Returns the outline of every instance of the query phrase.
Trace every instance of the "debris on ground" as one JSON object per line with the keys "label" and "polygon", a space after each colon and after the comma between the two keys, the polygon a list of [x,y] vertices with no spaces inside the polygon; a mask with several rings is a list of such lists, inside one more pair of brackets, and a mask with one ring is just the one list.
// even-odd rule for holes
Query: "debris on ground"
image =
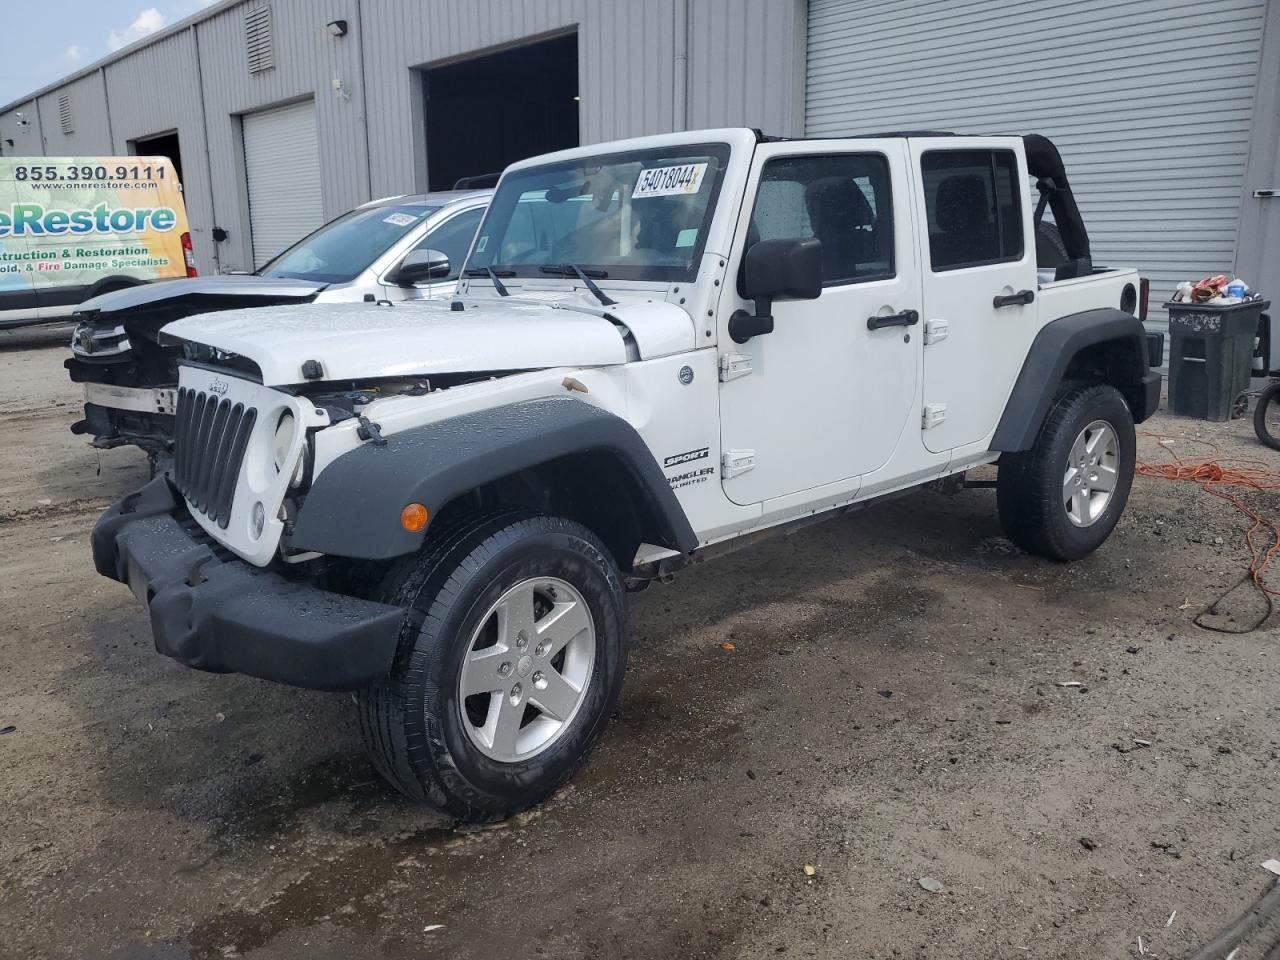
{"label": "debris on ground", "polygon": [[918,882],[919,886],[928,892],[933,893],[939,893],[943,891],[944,885],[939,881],[934,878],[926,876],[919,879]]}
{"label": "debris on ground", "polygon": [[736,646],[732,642],[724,641],[719,645],[722,650],[731,652],[736,650]]}
{"label": "debris on ground", "polygon": [[1093,840],[1088,837],[1081,837],[1079,840],[1080,845],[1085,849],[1089,851],[1093,851],[1097,849],[1097,845]]}
{"label": "debris on ground", "polygon": [[808,877],[812,877],[816,875],[816,869],[813,865],[809,864],[805,864],[803,868],[804,874]]}
{"label": "debris on ground", "polygon": [[1274,859],[1270,859],[1265,861],[1261,864],[1262,868],[1280,877],[1280,860]]}

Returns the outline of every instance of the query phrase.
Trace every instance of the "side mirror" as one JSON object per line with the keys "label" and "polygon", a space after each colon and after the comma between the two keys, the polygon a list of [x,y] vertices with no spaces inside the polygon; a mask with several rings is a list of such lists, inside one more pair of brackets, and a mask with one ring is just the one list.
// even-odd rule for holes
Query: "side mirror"
{"label": "side mirror", "polygon": [[443,252],[432,249],[418,249],[410,252],[388,278],[397,285],[406,286],[446,278],[452,270],[448,256]]}
{"label": "side mirror", "polygon": [[743,264],[743,294],[755,302],[755,314],[739,309],[729,319],[729,333],[735,343],[745,343],[753,337],[773,332],[774,324],[771,309],[773,301],[788,299],[817,299],[822,291],[822,243],[816,237],[758,241],[746,251]]}

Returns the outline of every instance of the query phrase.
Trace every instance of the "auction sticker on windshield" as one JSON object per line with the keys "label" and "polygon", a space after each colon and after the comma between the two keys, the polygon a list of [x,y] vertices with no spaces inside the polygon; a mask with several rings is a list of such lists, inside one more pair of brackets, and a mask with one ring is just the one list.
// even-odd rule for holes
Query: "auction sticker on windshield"
{"label": "auction sticker on windshield", "polygon": [[181,189],[170,160],[161,157],[0,158],[0,292],[27,290],[40,299],[42,290],[67,287],[88,288],[100,280],[148,281],[187,275],[191,262],[187,220]]}
{"label": "auction sticker on windshield", "polygon": [[631,199],[639,199],[653,197],[695,194],[699,191],[708,163],[698,163],[659,167],[643,170],[638,178]]}

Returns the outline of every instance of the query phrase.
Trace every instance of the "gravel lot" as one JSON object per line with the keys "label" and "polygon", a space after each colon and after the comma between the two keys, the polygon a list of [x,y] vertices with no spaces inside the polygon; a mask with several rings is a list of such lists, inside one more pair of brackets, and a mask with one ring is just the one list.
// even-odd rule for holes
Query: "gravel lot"
{"label": "gravel lot", "polygon": [[[1232,637],[1195,628],[1190,619],[1240,577],[1245,561],[1241,515],[1189,484],[1138,478],[1125,520],[1097,556],[1068,567],[1017,553],[1000,535],[992,491],[923,492],[694,569],[634,598],[632,663],[618,716],[584,771],[547,806],[491,829],[458,829],[390,794],[361,755],[350,699],[188,671],[153,652],[147,620],[126,588],[94,575],[86,537],[102,507],[145,480],[145,458],[131,449],[98,453],[66,429],[79,413],[78,391],[65,379],[61,334],[32,345],[12,336],[0,344],[0,608],[0,955],[9,957],[614,958],[828,957],[832,958],[1139,957],[1184,957],[1264,893],[1270,878],[1258,864],[1280,853],[1280,701],[1275,628]],[[1226,454],[1280,460],[1255,442],[1244,420],[1220,427],[1161,415],[1146,430],[1214,439]],[[1223,604],[1243,624],[1261,609],[1247,589]],[[1280,920],[1239,956],[1259,958],[1280,934]],[[1153,437],[1141,437],[1140,454],[1155,461],[1165,454]],[[1274,516],[1280,509],[1273,493],[1250,501]]]}

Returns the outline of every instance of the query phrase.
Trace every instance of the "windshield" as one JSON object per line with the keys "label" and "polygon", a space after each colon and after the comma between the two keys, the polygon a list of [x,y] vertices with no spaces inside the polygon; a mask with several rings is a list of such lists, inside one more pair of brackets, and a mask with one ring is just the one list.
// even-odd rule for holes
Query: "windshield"
{"label": "windshield", "polygon": [[671,146],[586,158],[515,171],[505,175],[491,204],[467,265],[471,268],[489,268],[514,276],[542,277],[554,272],[571,276],[573,271],[541,269],[574,265],[593,276],[627,280],[688,281],[696,275],[729,154],[727,143]]}
{"label": "windshield", "polygon": [[380,206],[354,210],[328,223],[268,263],[258,271],[259,276],[304,279],[327,283],[348,283],[371,265],[378,257],[437,210],[438,206],[405,204]]}

